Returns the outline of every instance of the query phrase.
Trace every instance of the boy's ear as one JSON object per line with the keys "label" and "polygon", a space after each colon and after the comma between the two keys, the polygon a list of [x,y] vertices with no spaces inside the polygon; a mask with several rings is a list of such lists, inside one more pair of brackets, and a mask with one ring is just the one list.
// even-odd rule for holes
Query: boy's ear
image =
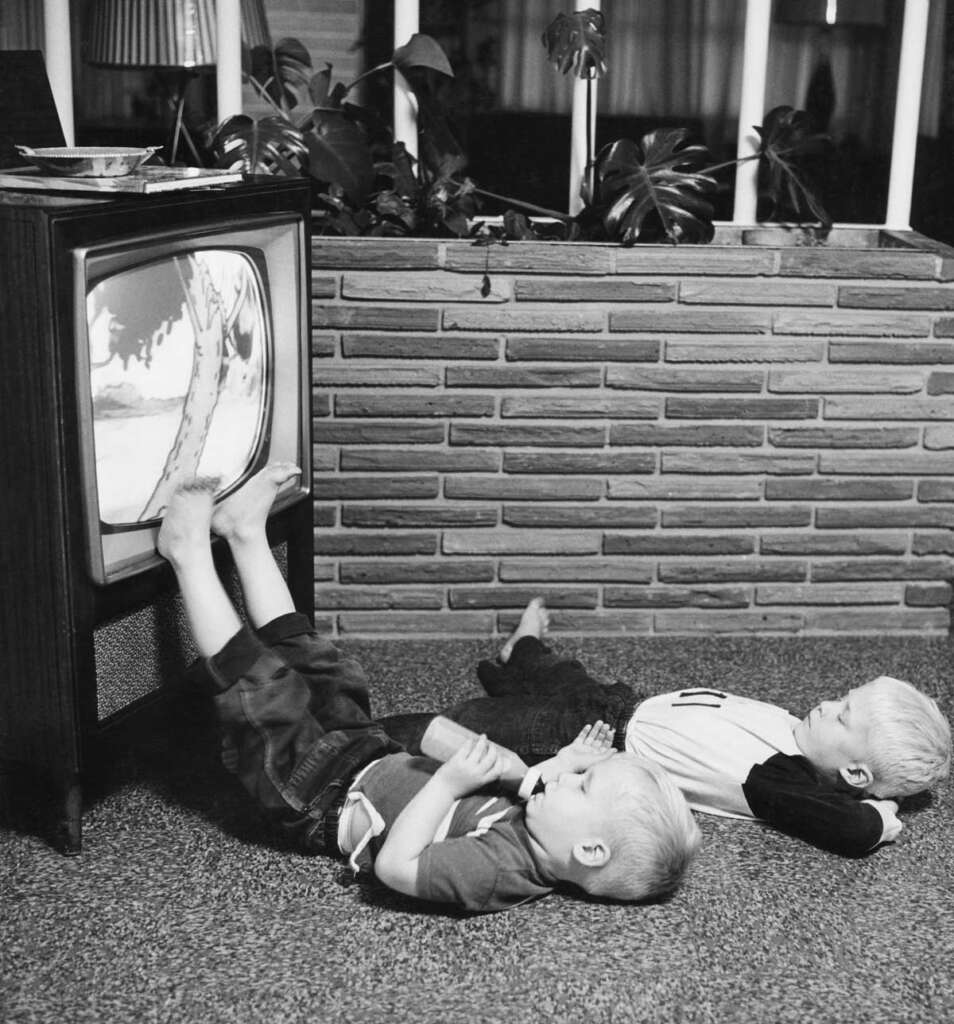
{"label": "boy's ear", "polygon": [[839,769],[839,774],[842,779],[851,786],[859,789],[866,790],[874,782],[874,775],[870,768],[864,762],[853,762],[847,766]]}
{"label": "boy's ear", "polygon": [[610,848],[606,842],[598,838],[588,838],[573,845],[572,854],[577,863],[587,868],[600,868],[610,861],[611,854]]}

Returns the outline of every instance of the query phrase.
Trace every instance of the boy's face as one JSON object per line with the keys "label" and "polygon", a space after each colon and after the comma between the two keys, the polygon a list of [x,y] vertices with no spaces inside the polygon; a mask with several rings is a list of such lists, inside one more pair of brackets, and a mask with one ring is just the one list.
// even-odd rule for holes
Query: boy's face
{"label": "boy's face", "polygon": [[845,696],[836,700],[824,701],[814,708],[793,730],[796,742],[803,755],[817,768],[830,775],[839,775],[851,784],[865,788],[872,780],[869,767],[870,753],[869,729],[871,718],[872,684],[868,683],[851,691]]}
{"label": "boy's face", "polygon": [[[620,757],[613,756],[592,766],[584,773],[566,772],[546,784],[545,791],[532,796],[525,807],[525,820],[530,836],[544,849],[549,859],[569,872],[560,875],[564,878],[571,878],[575,847],[582,842],[604,839],[607,819],[611,815],[614,794],[624,785],[632,789],[634,772],[625,769]],[[656,787],[656,783],[650,772],[644,770],[646,786]]]}

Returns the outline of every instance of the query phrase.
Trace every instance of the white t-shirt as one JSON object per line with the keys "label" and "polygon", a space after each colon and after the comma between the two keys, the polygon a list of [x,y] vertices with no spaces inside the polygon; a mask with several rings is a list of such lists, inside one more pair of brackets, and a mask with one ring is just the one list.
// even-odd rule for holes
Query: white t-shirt
{"label": "white t-shirt", "polygon": [[741,789],[754,765],[762,764],[777,753],[795,755],[799,753],[792,730],[799,720],[778,706],[713,690],[691,689],[656,695],[639,704],[626,730],[626,746],[629,751],[656,762],[672,775],[693,809],[724,816],[750,818],[754,815]]}

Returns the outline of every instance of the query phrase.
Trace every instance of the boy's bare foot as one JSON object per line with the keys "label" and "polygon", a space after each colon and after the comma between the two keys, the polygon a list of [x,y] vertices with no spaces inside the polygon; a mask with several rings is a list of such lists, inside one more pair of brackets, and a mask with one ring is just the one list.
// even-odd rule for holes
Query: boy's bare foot
{"label": "boy's bare foot", "polygon": [[292,462],[274,462],[267,465],[216,507],[211,522],[212,531],[228,540],[239,540],[262,531],[275,498],[282,485],[294,476],[301,474],[301,469]]}
{"label": "boy's bare foot", "polygon": [[197,478],[180,485],[173,493],[165,509],[157,539],[158,553],[175,565],[209,547],[211,520],[215,494],[219,481],[213,478]]}
{"label": "boy's bare foot", "polygon": [[549,626],[549,613],[542,598],[538,597],[531,600],[525,609],[517,626],[498,654],[498,660],[503,663],[508,662],[515,644],[522,636],[532,636],[542,640]]}

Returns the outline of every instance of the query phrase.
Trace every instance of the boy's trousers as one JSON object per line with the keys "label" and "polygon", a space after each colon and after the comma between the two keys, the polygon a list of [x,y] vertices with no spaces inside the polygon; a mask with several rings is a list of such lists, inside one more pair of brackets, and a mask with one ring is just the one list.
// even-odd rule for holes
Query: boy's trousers
{"label": "boy's trousers", "polygon": [[[554,653],[535,637],[527,636],[516,641],[507,664],[485,661],[479,662],[477,674],[488,695],[463,701],[442,712],[447,717],[479,733],[485,733],[498,743],[518,753],[531,765],[552,756],[562,747],[573,741],[583,727],[600,719],[617,729],[613,743],[619,749],[624,749],[626,727],[637,705],[644,697],[622,682],[607,687],[590,677],[580,662]],[[411,753],[419,753],[420,740],[433,714],[394,715],[380,719],[382,727]]]}
{"label": "boy's trousers", "polygon": [[244,626],[219,652],[204,663],[214,694],[216,716],[222,735],[222,761],[273,820],[293,833],[302,847],[337,854],[337,821],[341,803],[356,773],[376,758],[401,749],[371,717],[365,674],[358,662],[345,657],[330,641],[317,635],[305,615],[292,613],[280,616],[255,632]]}

